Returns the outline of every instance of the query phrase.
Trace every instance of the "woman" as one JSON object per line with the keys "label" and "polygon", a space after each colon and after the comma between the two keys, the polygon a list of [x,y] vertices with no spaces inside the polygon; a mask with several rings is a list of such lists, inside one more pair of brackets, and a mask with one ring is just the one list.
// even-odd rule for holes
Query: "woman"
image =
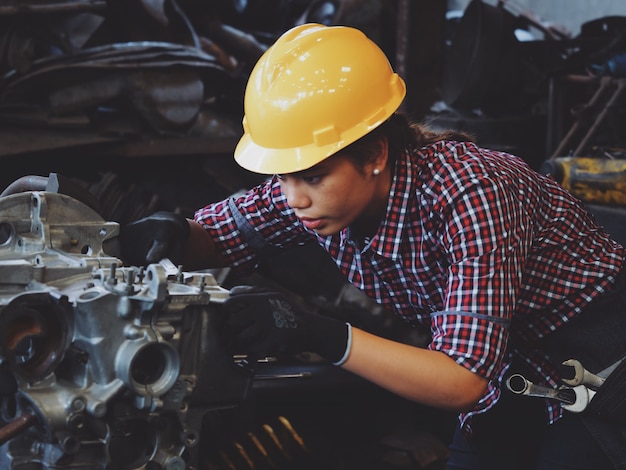
{"label": "woman", "polygon": [[[225,304],[231,313],[229,335],[234,347],[258,354],[310,351],[401,396],[429,406],[459,411],[459,426],[452,443],[449,468],[612,468],[604,439],[601,446],[592,437],[581,415],[564,411],[561,401],[513,395],[504,384],[511,373],[522,373],[529,381],[556,389],[562,385],[558,371],[564,359],[577,358],[592,372],[599,372],[623,357],[626,328],[622,306],[624,251],[595,222],[578,201],[551,180],[534,172],[518,157],[477,147],[463,133],[434,134],[418,126],[411,126],[397,111],[405,95],[405,85],[377,46],[354,28],[303,25],[286,32],[261,58],[251,74],[245,96],[244,134],[235,150],[235,161],[250,171],[270,175],[268,180],[238,198],[210,204],[196,212],[193,222],[171,213],[159,213],[123,228],[121,240],[130,264],[153,263],[166,256],[190,269],[230,265],[239,271],[253,270],[260,259],[248,232],[272,246],[291,247],[315,241],[325,249],[352,283],[411,325],[427,325],[433,339],[425,349],[386,339],[328,317],[303,312],[278,293],[236,287]],[[606,326],[618,338],[608,345],[599,340],[579,348],[589,324]]]}

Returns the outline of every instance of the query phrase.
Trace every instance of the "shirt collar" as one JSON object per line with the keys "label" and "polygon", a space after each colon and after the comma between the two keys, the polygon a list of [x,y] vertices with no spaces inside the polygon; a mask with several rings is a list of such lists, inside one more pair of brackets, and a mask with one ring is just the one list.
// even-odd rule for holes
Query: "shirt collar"
{"label": "shirt collar", "polygon": [[[387,206],[385,216],[376,233],[369,243],[362,247],[362,252],[369,248],[383,257],[392,259],[400,256],[400,243],[409,210],[409,205],[412,193],[411,187],[413,183],[415,169],[412,165],[412,161],[409,154],[405,151],[396,163]],[[351,241],[349,228],[345,228],[339,234],[341,246]]]}

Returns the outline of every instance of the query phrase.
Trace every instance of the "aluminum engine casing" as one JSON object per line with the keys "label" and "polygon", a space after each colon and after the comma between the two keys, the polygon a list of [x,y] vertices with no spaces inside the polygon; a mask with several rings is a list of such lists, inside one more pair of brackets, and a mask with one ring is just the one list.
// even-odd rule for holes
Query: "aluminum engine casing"
{"label": "aluminum engine casing", "polygon": [[[222,315],[220,308],[229,291],[220,286],[211,272],[183,272],[167,260],[143,268],[123,266],[121,259],[106,253],[117,253],[118,223],[104,221],[97,213],[79,201],[60,193],[31,191],[0,198],[0,366],[15,379],[17,387],[1,396],[0,424],[2,428],[0,468],[8,470],[71,469],[154,469],[177,470],[198,468],[198,446],[203,418],[208,412],[238,405],[247,392],[251,379],[219,345],[218,326]],[[28,417],[28,424],[15,431],[14,424]]]}

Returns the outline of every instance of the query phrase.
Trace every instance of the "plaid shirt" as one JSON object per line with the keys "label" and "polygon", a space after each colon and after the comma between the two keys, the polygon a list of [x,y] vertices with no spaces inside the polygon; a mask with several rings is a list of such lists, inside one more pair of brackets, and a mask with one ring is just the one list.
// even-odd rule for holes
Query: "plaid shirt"
{"label": "plaid shirt", "polygon": [[[503,376],[514,355],[518,355],[545,379],[544,385],[557,387],[560,383],[554,370],[544,358],[523,346],[558,328],[611,286],[623,265],[625,253],[596,223],[577,200],[550,179],[534,172],[521,159],[505,153],[479,148],[473,144],[442,141],[407,154],[397,162],[385,218],[375,236],[364,245],[351,240],[349,227],[334,236],[321,237],[303,227],[286,203],[277,180],[273,178],[238,198],[237,205],[247,220],[268,243],[283,247],[303,243],[314,237],[328,251],[351,282],[411,324],[427,324],[433,337],[428,348],[444,352],[464,367],[490,380],[488,388],[474,411],[461,415],[461,422],[469,425],[469,417],[490,408],[498,399]],[[226,202],[222,201],[198,210],[194,218],[208,230],[232,266],[242,269],[254,268],[257,258],[255,252],[243,241]],[[547,403],[549,422],[558,419],[563,411],[558,403]]]}

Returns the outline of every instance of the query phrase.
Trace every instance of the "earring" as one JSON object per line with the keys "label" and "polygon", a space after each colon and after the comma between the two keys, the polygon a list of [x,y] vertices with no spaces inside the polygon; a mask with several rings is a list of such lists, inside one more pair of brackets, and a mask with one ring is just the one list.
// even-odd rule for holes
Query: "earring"
{"label": "earring", "polygon": [[373,171],[373,175],[376,176],[380,174],[380,169],[376,168],[374,168]]}

